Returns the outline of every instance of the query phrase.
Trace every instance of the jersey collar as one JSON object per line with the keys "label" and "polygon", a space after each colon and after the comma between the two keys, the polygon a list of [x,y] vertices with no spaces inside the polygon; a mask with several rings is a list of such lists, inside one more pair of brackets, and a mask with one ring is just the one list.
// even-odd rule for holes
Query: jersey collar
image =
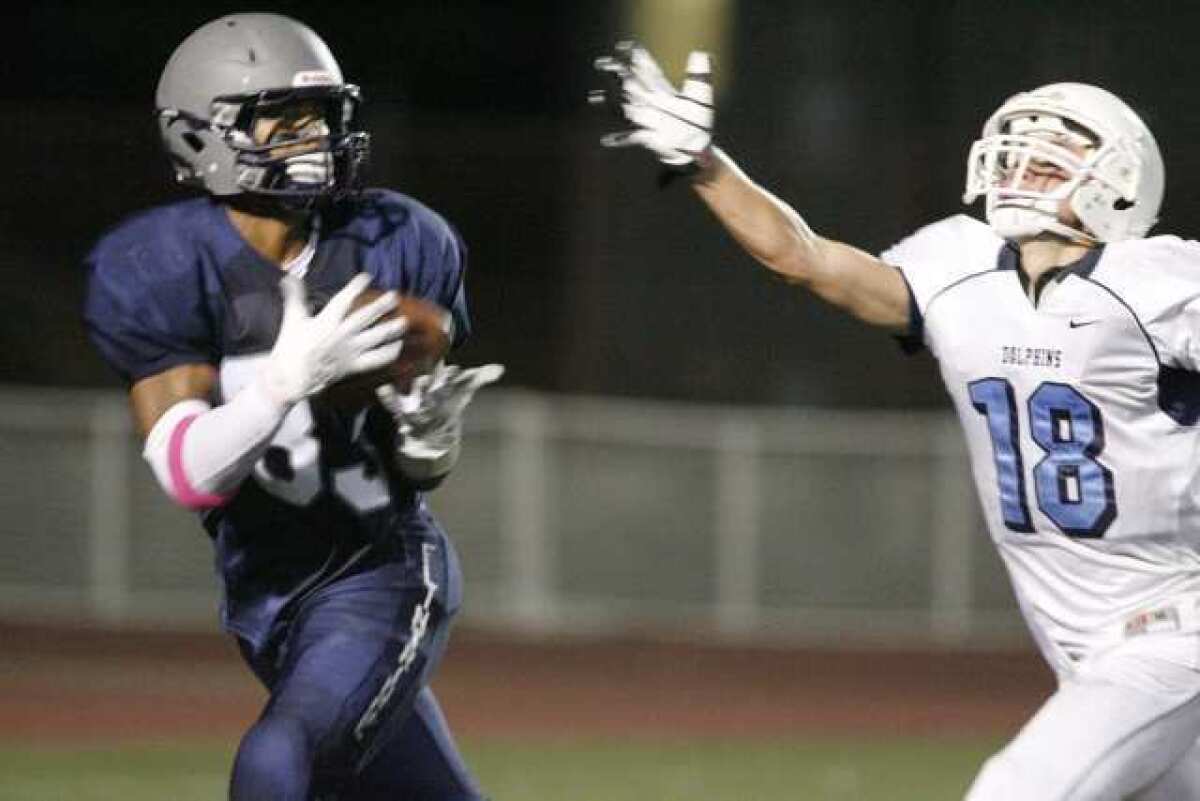
{"label": "jersey collar", "polygon": [[[1039,278],[1033,292],[1034,299],[1040,298],[1043,291],[1052,281],[1061,281],[1068,275],[1073,274],[1086,280],[1095,269],[1104,251],[1104,243],[1094,247],[1074,262],[1047,270]],[[1015,240],[1006,240],[1000,249],[997,258],[997,270],[1015,270],[1024,292],[1029,295],[1028,279],[1020,267],[1020,252],[1018,244]]]}

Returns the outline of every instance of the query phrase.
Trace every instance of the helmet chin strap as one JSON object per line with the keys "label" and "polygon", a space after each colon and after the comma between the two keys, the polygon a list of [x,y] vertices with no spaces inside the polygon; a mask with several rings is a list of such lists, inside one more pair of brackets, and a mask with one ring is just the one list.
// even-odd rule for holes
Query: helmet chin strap
{"label": "helmet chin strap", "polygon": [[1099,240],[1085,231],[1068,226],[1058,220],[1058,201],[1051,199],[1008,201],[1001,205],[990,198],[987,207],[987,221],[997,234],[1006,239],[1013,240],[1027,239],[1046,233],[1056,235],[1073,242],[1090,246],[1098,244]]}

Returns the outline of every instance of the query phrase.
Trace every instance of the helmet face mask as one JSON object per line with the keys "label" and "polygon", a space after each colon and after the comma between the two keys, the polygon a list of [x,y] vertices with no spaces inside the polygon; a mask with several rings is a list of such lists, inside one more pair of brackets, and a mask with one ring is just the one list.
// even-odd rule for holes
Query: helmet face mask
{"label": "helmet face mask", "polygon": [[357,191],[369,150],[369,135],[358,127],[361,96],[358,87],[342,81],[340,69],[325,44],[311,30],[290,18],[269,14],[237,14],[210,22],[193,33],[176,49],[162,75],[157,95],[160,133],[179,182],[198,187],[218,197],[251,196],[290,208],[304,208]]}
{"label": "helmet face mask", "polygon": [[1005,238],[1019,238],[1049,231],[1071,238],[1087,236],[1060,221],[1062,205],[1091,174],[1097,153],[1095,135],[1073,130],[1067,121],[1054,115],[1013,118],[1002,125],[1002,132],[975,142],[969,161],[968,190],[985,196],[988,219]]}
{"label": "helmet face mask", "polygon": [[1099,88],[1081,84],[1055,84],[1010,98],[985,124],[982,137],[973,144],[968,157],[964,203],[984,196],[988,221],[1001,237],[1021,239],[1048,233],[1088,245],[1144,236],[1156,220],[1163,189],[1163,164],[1155,141],[1143,122],[1118,98]]}
{"label": "helmet face mask", "polygon": [[289,205],[304,205],[318,198],[337,197],[357,191],[369,146],[369,135],[358,129],[359,91],[353,84],[343,87],[263,92],[253,96],[222,96],[214,99],[212,124],[219,127],[228,146],[235,152],[236,184],[244,192],[275,198]]}

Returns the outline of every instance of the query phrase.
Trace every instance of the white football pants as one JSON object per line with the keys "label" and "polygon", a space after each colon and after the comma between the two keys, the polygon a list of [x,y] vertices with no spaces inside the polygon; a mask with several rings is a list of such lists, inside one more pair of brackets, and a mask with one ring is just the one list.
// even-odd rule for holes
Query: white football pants
{"label": "white football pants", "polygon": [[1006,747],[987,761],[966,796],[966,801],[1196,801],[1200,795],[1200,633],[1145,635],[1129,639],[1080,663],[1071,675],[1061,676],[1059,688]]}

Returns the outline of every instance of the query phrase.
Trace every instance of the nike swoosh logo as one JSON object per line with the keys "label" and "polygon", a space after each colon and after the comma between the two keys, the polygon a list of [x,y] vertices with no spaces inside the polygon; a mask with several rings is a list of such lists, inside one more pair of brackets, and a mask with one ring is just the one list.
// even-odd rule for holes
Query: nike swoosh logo
{"label": "nike swoosh logo", "polygon": [[1070,320],[1069,323],[1070,328],[1076,328],[1083,327],[1095,324],[1101,321],[1097,319],[1081,321]]}

